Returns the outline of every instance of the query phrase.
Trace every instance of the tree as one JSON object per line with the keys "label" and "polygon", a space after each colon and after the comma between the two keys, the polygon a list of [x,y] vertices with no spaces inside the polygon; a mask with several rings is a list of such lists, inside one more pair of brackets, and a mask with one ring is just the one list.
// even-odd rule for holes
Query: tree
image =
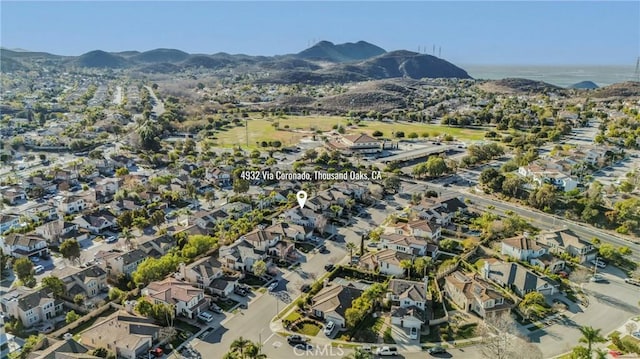
{"label": "tree", "polygon": [[91,352],[92,355],[102,358],[107,358],[109,351],[106,349],[102,347],[98,347]]}
{"label": "tree", "polygon": [[411,278],[411,269],[413,266],[413,264],[411,260],[405,259],[400,262],[400,266],[401,268],[406,270],[406,272],[407,278]]}
{"label": "tree", "polygon": [[74,296],[73,300],[76,305],[80,306],[84,305],[86,298],[83,294],[78,294]]}
{"label": "tree", "polygon": [[353,258],[353,252],[356,248],[356,245],[352,242],[348,242],[347,241],[346,248],[349,252],[350,258],[351,261]]}
{"label": "tree", "polygon": [[261,277],[266,274],[267,268],[266,263],[262,260],[257,260],[253,265],[253,272],[255,276]]}
{"label": "tree", "polygon": [[502,188],[505,177],[497,169],[493,168],[485,168],[481,173],[479,178],[479,182],[486,188],[491,192],[499,192]]}
{"label": "tree", "polygon": [[590,326],[583,326],[579,328],[582,336],[579,340],[579,342],[587,344],[587,348],[588,358],[591,358],[592,350],[592,344],[597,343],[605,342],[606,340],[600,333],[601,329],[596,329]]}
{"label": "tree", "polygon": [[427,173],[432,177],[436,177],[443,174],[449,170],[444,159],[440,157],[430,156],[425,165]]}
{"label": "tree", "polygon": [[415,259],[413,264],[415,272],[419,275],[421,275],[426,276],[427,272],[431,265],[432,259],[431,257],[424,256],[416,259]]}
{"label": "tree", "polygon": [[244,353],[244,351],[248,348],[252,341],[245,339],[242,336],[232,342],[230,346],[230,350],[233,351],[237,351],[239,354],[241,358],[245,358]]}
{"label": "tree", "polygon": [[538,292],[530,292],[525,295],[523,299],[519,304],[520,310],[529,318],[535,317],[539,318],[544,316],[548,310],[544,295]]}
{"label": "tree", "polygon": [[557,203],[557,195],[555,187],[549,184],[544,184],[531,192],[528,200],[530,205],[536,208],[545,210],[550,209]]}
{"label": "tree", "polygon": [[33,264],[30,259],[26,257],[15,259],[13,265],[13,270],[15,274],[22,283],[26,286],[31,287],[35,286],[35,279],[34,275],[35,273]]}
{"label": "tree", "polygon": [[30,356],[29,355],[34,349],[45,337],[42,335],[30,335],[25,341],[21,351],[18,357],[20,359],[25,359]]}
{"label": "tree", "polygon": [[50,289],[54,294],[54,295],[58,297],[62,295],[64,292],[66,288],[64,283],[62,280],[55,276],[51,275],[42,279],[42,285],[46,288]]}
{"label": "tree", "polygon": [[61,254],[62,254],[63,258],[68,259],[72,261],[76,260],[80,258],[81,249],[79,243],[74,239],[69,239],[71,240],[66,240],[60,245],[59,249]]}
{"label": "tree", "polygon": [[385,190],[394,192],[394,193],[398,191],[401,187],[401,183],[400,179],[396,176],[392,175],[390,175],[383,180],[383,185]]}
{"label": "tree", "polygon": [[525,342],[516,336],[518,334],[518,330],[514,324],[511,316],[507,314],[494,317],[487,318],[479,329],[481,335],[483,339],[481,346],[481,353],[483,357],[490,359],[507,359],[511,358],[528,359],[542,359],[542,354],[537,347]]}
{"label": "tree", "polygon": [[67,324],[73,323],[74,322],[80,318],[80,315],[75,312],[76,311],[70,310],[66,315],[65,320]]}
{"label": "tree", "polygon": [[440,241],[440,247],[442,248],[446,251],[451,251],[457,249],[459,244],[458,242],[452,239],[444,239]]}
{"label": "tree", "polygon": [[374,357],[372,353],[363,351],[359,348],[355,348],[357,349],[353,352],[343,357],[342,359],[373,359]]}

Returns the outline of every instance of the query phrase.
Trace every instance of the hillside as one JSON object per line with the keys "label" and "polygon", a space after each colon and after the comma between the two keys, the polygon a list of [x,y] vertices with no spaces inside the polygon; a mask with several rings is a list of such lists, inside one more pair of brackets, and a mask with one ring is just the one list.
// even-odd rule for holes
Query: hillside
{"label": "hillside", "polygon": [[568,87],[568,88],[577,89],[596,89],[600,87],[592,81],[582,81],[569,86]]}
{"label": "hillside", "polygon": [[487,81],[478,86],[487,92],[500,93],[541,93],[549,91],[557,91],[562,90],[562,88],[545,82],[519,78],[507,78],[500,80],[495,80]]}
{"label": "hillside", "polygon": [[319,60],[335,62],[347,62],[365,60],[385,53],[386,51],[379,47],[364,41],[360,41],[356,43],[333,44],[332,42],[326,41],[320,41],[320,42],[307,49],[303,50],[294,56],[301,59]]}
{"label": "hillside", "polygon": [[111,54],[104,51],[99,50],[95,50],[84,54],[75,59],[73,62],[77,66],[93,68],[121,68],[127,66],[127,60],[120,56]]}
{"label": "hillside", "polygon": [[140,53],[140,54],[133,57],[133,59],[140,62],[153,63],[174,63],[186,60],[190,55],[187,53],[179,50],[173,49],[166,49],[160,48]]}
{"label": "hillside", "polygon": [[634,81],[629,81],[627,82],[619,83],[600,88],[592,92],[592,96],[598,98],[619,97],[623,97],[640,96],[640,82]]}
{"label": "hillside", "polygon": [[471,78],[466,71],[444,60],[434,56],[407,51],[393,51],[365,61],[357,65],[362,69],[362,73],[372,78],[381,79],[385,78],[406,77],[415,79],[426,78],[454,78],[467,79]]}

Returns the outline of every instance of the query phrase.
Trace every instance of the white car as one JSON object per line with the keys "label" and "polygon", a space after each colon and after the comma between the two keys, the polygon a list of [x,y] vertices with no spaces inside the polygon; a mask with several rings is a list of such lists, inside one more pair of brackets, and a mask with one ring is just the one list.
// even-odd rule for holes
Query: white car
{"label": "white car", "polygon": [[112,243],[117,241],[119,239],[115,236],[111,236],[105,239],[106,244],[107,243]]}
{"label": "white car", "polygon": [[335,327],[335,325],[333,321],[329,321],[325,327],[324,329],[324,333],[326,336],[330,336],[333,331]]}
{"label": "white car", "polygon": [[413,339],[417,339],[418,337],[418,332],[417,328],[413,327],[410,330],[410,338]]}
{"label": "white car", "polygon": [[274,291],[277,287],[278,286],[278,282],[275,282],[273,283],[268,286],[268,290],[270,291]]}
{"label": "white car", "polygon": [[396,347],[391,346],[385,346],[378,348],[376,351],[376,355],[379,356],[396,356],[398,355],[398,351]]}
{"label": "white car", "polygon": [[202,321],[207,322],[211,322],[214,318],[212,314],[208,312],[202,312],[198,314],[197,318]]}
{"label": "white car", "polygon": [[40,258],[36,256],[32,256],[31,258],[30,256],[30,260],[34,263],[36,263],[40,262]]}
{"label": "white car", "polygon": [[34,270],[35,274],[40,274],[44,272],[45,270],[45,268],[41,265],[36,265],[35,267],[34,265]]}

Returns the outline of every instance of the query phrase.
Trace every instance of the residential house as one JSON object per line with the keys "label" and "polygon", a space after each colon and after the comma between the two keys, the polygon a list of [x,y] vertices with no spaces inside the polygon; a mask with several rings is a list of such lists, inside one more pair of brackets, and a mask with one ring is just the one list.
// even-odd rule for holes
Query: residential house
{"label": "residential house", "polygon": [[33,289],[23,287],[19,287],[4,294],[1,299],[2,307],[3,311],[13,317],[19,319],[27,329],[41,322],[50,320],[59,315],[63,314],[63,303],[60,299],[55,299],[51,291],[45,288]]}
{"label": "residential house", "polygon": [[507,297],[492,287],[490,283],[471,274],[466,274],[460,271],[456,271],[445,277],[445,282],[443,290],[445,294],[454,304],[468,313],[474,313],[484,319],[499,316],[510,311],[513,305]]}
{"label": "residential house", "polygon": [[[32,359],[101,359],[97,356],[91,355],[89,348],[81,344],[72,338],[58,341],[54,341],[50,338],[46,338],[50,346],[31,352],[27,358]],[[0,358],[5,359],[4,357],[0,356]]]}
{"label": "residential house", "polygon": [[104,319],[100,318],[94,325],[84,331],[80,335],[80,342],[85,346],[95,349],[100,347],[116,353],[118,358],[131,359],[135,359],[139,357],[148,357],[149,350],[153,348],[154,342],[158,340],[161,330],[160,326],[153,324],[153,320],[127,313],[123,311],[119,311]]}
{"label": "residential house", "polygon": [[332,189],[333,188],[341,192],[349,197],[358,200],[356,201],[364,202],[368,200],[370,196],[370,192],[367,186],[357,183],[343,182],[339,182],[332,185]]}
{"label": "residential house", "polygon": [[12,256],[16,258],[26,257],[41,256],[48,253],[48,242],[43,238],[34,234],[28,234],[12,233],[4,236],[0,236],[0,245],[4,253]]}
{"label": "residential house", "polygon": [[409,306],[405,307],[391,307],[391,323],[400,327],[409,329],[410,328],[415,328],[419,331],[421,327],[427,323],[429,319],[426,311],[416,306]]}
{"label": "residential house", "polygon": [[205,174],[205,178],[211,180],[216,184],[220,186],[227,186],[231,184],[231,174],[230,172],[220,168],[208,169],[208,167]]}
{"label": "residential house", "polygon": [[46,204],[39,204],[31,207],[26,210],[24,214],[30,217],[33,221],[38,221],[42,220],[44,222],[48,222],[57,219],[58,217],[57,209],[53,206],[45,203]]}
{"label": "residential house", "polygon": [[401,267],[401,261],[406,260],[411,261],[415,256],[390,249],[385,249],[377,252],[370,252],[360,257],[358,265],[361,268],[368,271],[378,271],[383,274],[399,277],[404,277],[406,274],[406,270]]}
{"label": "residential house", "polygon": [[66,214],[78,213],[84,210],[87,206],[85,200],[82,196],[70,195],[66,195],[62,196],[56,196],[54,200],[58,208],[58,210]]}
{"label": "residential house", "polygon": [[396,306],[406,308],[414,306],[423,310],[427,309],[431,301],[431,297],[427,289],[427,282],[419,282],[393,278],[389,282],[389,288],[386,296],[391,302],[392,306]]}
{"label": "residential house", "polygon": [[131,279],[133,273],[137,270],[138,266],[148,257],[146,253],[140,249],[134,249],[127,252],[111,252],[111,255],[104,257],[104,268],[109,276],[116,278],[121,275]]}
{"label": "residential house", "polygon": [[143,250],[149,257],[158,258],[166,254],[169,250],[177,245],[177,242],[174,236],[170,235],[161,235],[154,238],[137,244],[137,248]]}
{"label": "residential house", "polygon": [[418,217],[421,219],[430,221],[444,227],[450,224],[456,213],[467,213],[468,208],[464,201],[457,197],[447,197],[443,198],[425,198],[417,205],[412,207],[412,211],[416,212]]}
{"label": "residential house", "polygon": [[565,262],[559,259],[554,258],[552,255],[548,254],[548,248],[540,245],[533,240],[523,235],[505,239],[502,242],[501,254],[509,256],[521,261],[526,261],[534,265],[538,265],[544,269],[548,268],[554,273],[564,268]]}
{"label": "residential house", "polygon": [[0,234],[10,230],[10,229],[19,228],[20,226],[20,220],[19,216],[12,214],[8,214],[0,213]]}
{"label": "residential house", "polygon": [[86,239],[88,234],[84,233],[79,233],[78,229],[79,229],[78,225],[72,222],[67,222],[62,219],[58,219],[36,227],[35,233],[41,236],[51,244],[58,245],[64,240],[73,238],[79,241]]}
{"label": "residential house", "polygon": [[547,164],[533,164],[519,167],[518,174],[526,178],[530,178],[539,186],[545,183],[548,183],[553,185],[560,190],[567,192],[577,188],[579,181],[575,178],[565,173],[558,169],[551,169],[547,168]]}
{"label": "residential house", "polygon": [[223,267],[235,270],[252,272],[254,263],[260,260],[264,261],[268,264],[268,258],[266,252],[258,249],[246,241],[238,241],[232,245],[220,248],[219,255],[220,260]]}
{"label": "residential house", "polygon": [[523,297],[528,293],[535,291],[542,293],[544,295],[552,295],[558,292],[558,284],[546,277],[537,274],[516,262],[504,262],[494,259],[487,259],[484,264],[482,271],[483,278],[494,282],[503,287],[513,290],[518,296]]}
{"label": "residential house", "polygon": [[438,242],[441,236],[441,226],[434,221],[426,220],[410,220],[407,222],[403,221],[399,221],[389,224],[384,227],[384,233],[388,234],[393,233],[402,235],[419,237]]}
{"label": "residential house", "polygon": [[362,295],[363,290],[357,288],[352,284],[345,285],[337,284],[331,284],[320,290],[311,300],[311,311],[314,316],[329,321],[333,321],[338,328],[346,328],[346,318],[345,316],[346,310],[350,308],[353,301]]}
{"label": "residential house", "polygon": [[212,282],[216,279],[223,277],[224,273],[222,269],[222,265],[218,259],[214,257],[205,257],[190,264],[180,263],[178,270],[179,274],[177,278],[185,280],[201,288],[209,287]]}
{"label": "residential house", "polygon": [[280,214],[280,218],[285,221],[303,226],[303,227],[312,228],[318,232],[323,233],[330,226],[327,226],[327,217],[322,214],[316,213],[308,208],[301,208],[297,206]]}
{"label": "residential house", "polygon": [[107,272],[98,266],[94,265],[87,268],[82,269],[68,266],[59,270],[55,270],[52,274],[62,280],[65,285],[65,291],[62,297],[70,301],[74,300],[75,296],[82,295],[86,298],[85,306],[92,307],[100,298],[93,300],[101,293],[108,291],[107,278]]}
{"label": "residential house", "polygon": [[116,225],[116,217],[111,213],[105,210],[101,210],[93,213],[76,217],[72,222],[78,225],[78,227],[83,228],[88,230],[92,233],[96,234],[101,232]]}
{"label": "residential house", "polygon": [[209,292],[223,298],[229,297],[234,290],[238,285],[238,281],[239,277],[227,276],[222,276],[224,277],[217,278],[212,281],[209,286],[205,288]]}
{"label": "residential house", "polygon": [[202,311],[206,310],[210,304],[204,293],[204,289],[197,288],[188,283],[172,278],[171,276],[161,281],[150,282],[142,291],[142,295],[149,301],[154,304],[165,304],[174,306],[176,314],[188,318],[193,319]]}
{"label": "residential house", "polygon": [[572,231],[568,229],[557,229],[559,230],[541,231],[537,237],[537,242],[549,248],[549,252],[558,255],[564,253],[572,256],[578,258],[581,263],[597,258],[597,251],[593,245],[593,244],[580,238]]}
{"label": "residential house", "polygon": [[25,191],[22,187],[18,186],[0,186],[0,196],[2,201],[4,201],[10,205],[15,205],[27,199],[27,196]]}
{"label": "residential house", "polygon": [[424,239],[413,236],[409,236],[401,234],[391,233],[393,234],[382,234],[380,237],[380,246],[385,249],[389,249],[416,256],[428,256],[432,258],[436,257],[438,253],[438,247],[429,243]]}
{"label": "residential house", "polygon": [[281,239],[289,239],[295,241],[303,241],[311,239],[313,236],[313,229],[296,224],[284,222],[278,222],[266,228],[265,227],[265,231],[272,233],[276,233],[281,236]]}

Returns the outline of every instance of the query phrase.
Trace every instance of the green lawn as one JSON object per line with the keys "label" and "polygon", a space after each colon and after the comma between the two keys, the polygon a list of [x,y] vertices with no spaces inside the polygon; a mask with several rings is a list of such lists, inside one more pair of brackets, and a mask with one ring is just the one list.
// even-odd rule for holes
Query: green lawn
{"label": "green lawn", "polygon": [[228,299],[214,301],[222,310],[226,311],[230,311],[238,302],[235,301],[231,299],[227,298]]}
{"label": "green lawn", "polygon": [[307,322],[300,325],[302,326],[294,328],[294,331],[301,334],[308,336],[316,336],[320,330],[321,326],[315,323],[314,323]]}
{"label": "green lawn", "polygon": [[[246,148],[248,142],[249,148],[258,148],[258,142],[278,140],[285,146],[295,145],[301,138],[310,136],[314,130],[324,132],[330,131],[334,125],[339,124],[346,125],[348,121],[346,117],[334,116],[286,116],[282,118],[271,118],[267,119],[255,118],[248,120],[248,130],[244,126],[230,127],[216,133],[214,141],[220,147],[231,147],[239,144]],[[414,132],[420,136],[426,132],[432,137],[448,134],[462,140],[484,140],[484,130],[450,127],[436,124],[407,123],[403,122],[362,121],[357,125],[350,126],[346,133],[357,133],[362,132],[370,135],[375,131],[381,131],[386,138],[392,138],[392,132],[404,131],[406,137],[409,133]],[[276,121],[279,125],[279,131],[273,126]]]}
{"label": "green lawn", "polygon": [[292,311],[291,313],[284,318],[283,319],[283,320],[287,320],[292,323],[293,322],[294,322],[302,317],[302,315],[296,311]]}
{"label": "green lawn", "polygon": [[477,323],[470,323],[457,328],[454,333],[454,339],[456,340],[460,340],[472,338],[476,336],[475,334],[477,326]]}
{"label": "green lawn", "polygon": [[385,344],[396,344],[395,340],[392,337],[392,329],[391,327],[387,327],[385,331],[384,330],[383,340]]}

